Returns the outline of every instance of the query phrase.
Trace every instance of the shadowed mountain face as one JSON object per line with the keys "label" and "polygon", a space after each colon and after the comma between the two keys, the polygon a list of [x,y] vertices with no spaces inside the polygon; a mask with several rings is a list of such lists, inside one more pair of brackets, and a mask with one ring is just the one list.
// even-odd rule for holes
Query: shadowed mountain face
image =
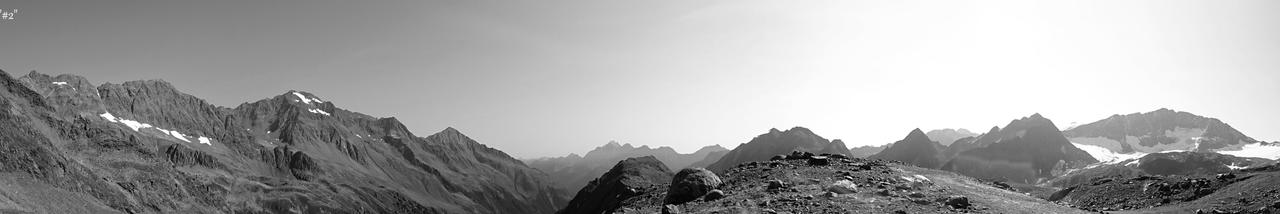
{"label": "shadowed mountain face", "polygon": [[645,156],[626,159],[618,162],[607,172],[598,178],[591,181],[579,191],[567,207],[557,213],[589,214],[602,213],[609,213],[620,206],[623,201],[633,196],[660,189],[667,184],[674,174],[660,161],[652,156]]}
{"label": "shadowed mountain face", "polygon": [[807,128],[795,127],[784,132],[773,128],[767,133],[758,136],[747,143],[738,146],[716,162],[708,166],[707,169],[718,172],[732,167],[740,163],[769,160],[773,156],[794,151],[812,152],[818,154],[826,153],[850,156],[851,154],[842,141],[838,140],[830,141],[815,134]]}
{"label": "shadowed mountain face", "polygon": [[208,212],[225,213],[253,212],[358,213],[550,213],[567,202],[566,194],[553,187],[546,175],[497,150],[489,148],[450,128],[426,137],[416,136],[394,118],[378,118],[342,109],[307,92],[295,91],[232,108],[219,107],[181,92],[167,82],[152,80],[95,86],[83,78],[70,75],[50,76],[33,72],[18,80],[0,71],[0,123],[6,128],[0,130],[0,185],[32,188],[5,188],[4,193],[12,198],[0,200],[0,210],[48,213]]}
{"label": "shadowed mountain face", "polygon": [[620,144],[616,142],[610,142],[589,152],[584,156],[571,155],[563,157],[534,159],[526,161],[529,166],[549,173],[557,187],[566,190],[575,190],[580,189],[589,182],[609,170],[613,165],[619,161],[634,157],[652,156],[664,163],[670,169],[679,169],[689,167],[705,167],[706,164],[695,165],[695,162],[700,162],[706,159],[717,159],[729,150],[717,145],[707,146],[689,154],[681,154],[669,147],[651,148],[647,146],[634,147],[630,144]]}
{"label": "shadowed mountain face", "polygon": [[1185,112],[1171,110],[1163,108],[1152,112],[1123,115],[1114,115],[1106,119],[1083,125],[1063,132],[1073,142],[1104,147],[1118,153],[1130,153],[1135,152],[1152,153],[1177,150],[1186,151],[1212,151],[1222,149],[1238,149],[1246,144],[1258,143],[1258,141],[1243,134],[1229,125],[1217,119],[1200,116]]}
{"label": "shadowed mountain face", "polygon": [[947,148],[937,142],[933,141],[923,132],[919,129],[915,129],[908,134],[904,139],[891,144],[888,148],[876,154],[869,157],[870,159],[893,160],[899,161],[925,168],[938,168],[944,162],[943,152]]}
{"label": "shadowed mountain face", "polygon": [[966,129],[940,129],[936,130],[927,131],[926,135],[931,139],[938,142],[944,146],[948,146],[957,140],[962,138],[978,136],[980,134],[973,133]]}
{"label": "shadowed mountain face", "polygon": [[1098,161],[1084,151],[1076,147],[1068,141],[1051,121],[1036,114],[1013,121],[1003,129],[997,129],[976,138],[972,143],[965,142],[961,145],[971,145],[975,148],[951,153],[957,154],[940,168],[979,178],[1025,183],[1034,183],[1041,179],[1059,175],[1068,169],[1081,167]]}

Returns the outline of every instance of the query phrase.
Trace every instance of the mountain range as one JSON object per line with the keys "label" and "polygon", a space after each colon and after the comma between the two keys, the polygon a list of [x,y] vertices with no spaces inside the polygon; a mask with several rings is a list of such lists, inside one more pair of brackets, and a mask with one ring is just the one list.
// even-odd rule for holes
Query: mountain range
{"label": "mountain range", "polygon": [[0,70],[0,125],[0,185],[5,196],[0,202],[0,210],[7,212],[63,213],[396,213],[551,213],[568,203],[568,194],[553,186],[549,176],[498,150],[480,144],[452,127],[427,136],[417,136],[394,117],[375,117],[339,108],[336,104],[304,91],[291,91],[231,108],[212,105],[161,80],[148,80],[95,85],[83,77],[71,75],[48,76],[34,71],[17,79]]}
{"label": "mountain range", "polygon": [[526,160],[527,165],[536,169],[549,173],[557,187],[572,192],[580,189],[589,182],[612,168],[615,163],[630,158],[651,156],[662,162],[669,169],[680,169],[688,167],[706,167],[710,161],[717,160],[730,150],[717,145],[706,146],[690,154],[682,154],[669,147],[652,148],[648,146],[636,147],[630,144],[620,144],[614,140],[588,152],[583,156],[572,154],[563,157],[545,158]]}
{"label": "mountain range", "polygon": [[716,161],[705,168],[714,171],[722,171],[741,163],[770,160],[773,156],[792,151],[809,152],[817,154],[838,154],[848,156],[852,155],[842,140],[828,140],[803,127],[794,127],[783,132],[775,128],[750,140],[734,148],[717,161]]}

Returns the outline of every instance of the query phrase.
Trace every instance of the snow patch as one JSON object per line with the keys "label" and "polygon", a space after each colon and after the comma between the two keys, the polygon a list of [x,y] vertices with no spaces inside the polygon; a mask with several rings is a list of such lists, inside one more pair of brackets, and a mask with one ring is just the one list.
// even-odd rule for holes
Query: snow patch
{"label": "snow patch", "polygon": [[185,135],[177,131],[166,130],[166,129],[161,128],[157,128],[159,131],[166,134],[174,137],[185,142],[192,142],[187,139]]}
{"label": "snow patch", "polygon": [[52,84],[61,86],[65,86],[69,84],[66,82],[52,82]]}
{"label": "snow patch", "polygon": [[[108,112],[99,115],[99,116],[110,122],[123,124],[136,132],[140,132],[149,128],[153,129],[165,135],[175,138],[184,142],[191,143],[188,136],[177,131],[175,131],[153,126],[149,124],[117,117]],[[198,137],[200,143],[212,146],[209,138],[202,136]]]}
{"label": "snow patch", "polygon": [[318,103],[322,103],[323,101],[318,98],[310,98],[298,92],[292,92],[293,95],[297,96],[300,100],[301,101],[307,104],[311,104],[313,102]]}
{"label": "snow patch", "polygon": [[1217,151],[1218,153],[1231,155],[1239,157],[1250,157],[1272,159],[1276,159],[1280,158],[1280,146],[1274,145],[1263,145],[1259,143],[1244,145],[1240,150],[1230,151]]}
{"label": "snow patch", "polygon": [[1116,153],[1109,149],[1099,146],[1083,144],[1072,142],[1073,145],[1082,150],[1088,153],[1102,164],[1111,164],[1120,163],[1125,161],[1137,159],[1148,154],[1149,153],[1135,152],[1127,154]]}
{"label": "snow patch", "polygon": [[329,113],[319,109],[316,109],[312,108],[307,110],[312,113],[320,114],[328,116],[330,116],[330,114]]}

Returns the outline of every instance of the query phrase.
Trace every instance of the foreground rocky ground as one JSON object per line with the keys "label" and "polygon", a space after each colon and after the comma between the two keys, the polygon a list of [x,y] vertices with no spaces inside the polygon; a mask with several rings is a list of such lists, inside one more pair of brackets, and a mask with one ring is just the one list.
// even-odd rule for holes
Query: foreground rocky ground
{"label": "foreground rocky ground", "polygon": [[1280,167],[1273,165],[1211,175],[1151,175],[1100,177],[1094,179],[1089,183],[1082,184],[1063,189],[1048,199],[1061,203],[1089,210],[1102,211],[1108,213],[1280,213]]}
{"label": "foreground rocky ground", "polygon": [[667,185],[654,185],[635,190],[638,194],[624,200],[614,213],[1088,213],[1084,211],[1060,205],[1010,190],[1007,186],[978,180],[950,172],[921,168],[893,162],[857,158],[847,159],[839,157],[827,158],[820,156],[813,158],[803,155],[777,158],[782,160],[744,163],[717,174],[722,182],[712,193],[692,201],[674,204],[665,203],[669,191]]}

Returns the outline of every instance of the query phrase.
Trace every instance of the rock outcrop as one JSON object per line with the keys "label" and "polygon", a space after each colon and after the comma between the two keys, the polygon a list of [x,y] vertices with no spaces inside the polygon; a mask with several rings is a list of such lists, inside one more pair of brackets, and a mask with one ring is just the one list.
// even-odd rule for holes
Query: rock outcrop
{"label": "rock outcrop", "polygon": [[652,156],[629,158],[618,162],[608,171],[582,188],[566,207],[558,212],[567,214],[572,213],[590,214],[609,213],[618,208],[621,202],[631,197],[648,192],[657,190],[661,186],[665,186],[673,174],[662,162]]}

